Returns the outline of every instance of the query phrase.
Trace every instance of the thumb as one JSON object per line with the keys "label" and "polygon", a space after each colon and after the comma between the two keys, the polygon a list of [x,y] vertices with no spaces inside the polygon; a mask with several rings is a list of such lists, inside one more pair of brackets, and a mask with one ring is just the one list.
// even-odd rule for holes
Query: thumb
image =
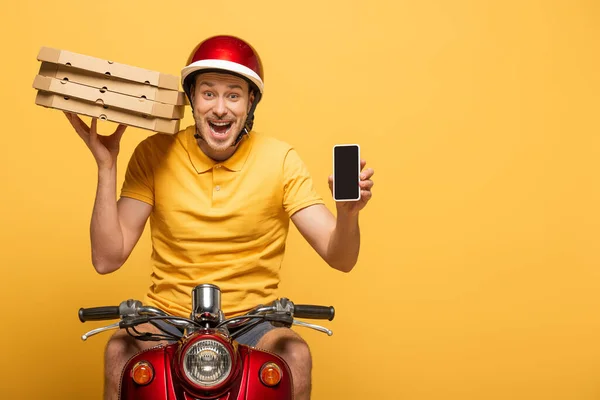
{"label": "thumb", "polygon": [[110,140],[113,145],[119,145],[121,139],[125,131],[127,126],[122,124],[119,124],[119,125],[115,131],[111,136]]}
{"label": "thumb", "polygon": [[115,136],[116,140],[120,140],[124,133],[127,127],[126,125],[120,124],[119,125],[113,135]]}

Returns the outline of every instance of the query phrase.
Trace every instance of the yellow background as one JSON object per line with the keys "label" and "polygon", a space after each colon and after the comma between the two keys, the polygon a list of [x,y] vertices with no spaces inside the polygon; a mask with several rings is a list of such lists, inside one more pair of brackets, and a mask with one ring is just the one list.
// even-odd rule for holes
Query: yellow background
{"label": "yellow background", "polygon": [[[599,52],[600,3],[594,0],[532,1],[311,1],[294,2],[68,1],[44,2],[23,0],[3,3],[0,31],[2,39],[0,197],[0,292],[2,308],[1,397],[5,399],[100,399],[103,349],[108,334],[82,343],[80,334],[101,324],[81,324],[77,318],[78,307],[116,304],[123,299],[141,297],[148,284],[149,239],[147,230],[126,266],[110,276],[98,276],[91,267],[88,229],[95,192],[96,169],[92,156],[60,112],[35,106],[32,83],[39,66],[36,56],[40,46],[51,46],[177,75],[192,49],[202,38],[222,32],[244,36],[261,52],[266,71],[266,92],[257,112],[256,129],[293,143],[303,156],[329,206],[333,207],[325,180],[331,171],[331,147],[337,143],[359,143],[369,166],[376,170],[373,200],[361,216],[362,249],[358,265],[349,276],[329,270],[294,230],[291,234],[280,293],[298,302],[335,305],[334,337],[302,330],[312,348],[314,360],[314,399],[600,399],[600,185],[598,178],[600,149],[598,107],[600,103]],[[150,132],[129,128],[121,144],[119,187],[130,152]],[[116,125],[103,122],[101,132],[110,133]]]}

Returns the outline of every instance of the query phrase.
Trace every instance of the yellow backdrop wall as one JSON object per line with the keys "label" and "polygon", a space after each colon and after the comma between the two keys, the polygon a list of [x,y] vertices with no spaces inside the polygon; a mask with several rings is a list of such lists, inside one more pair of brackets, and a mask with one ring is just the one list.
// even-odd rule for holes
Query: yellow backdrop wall
{"label": "yellow backdrop wall", "polygon": [[[39,67],[36,56],[41,46],[51,46],[177,75],[192,48],[203,38],[220,33],[239,35],[252,43],[261,53],[266,71],[266,93],[257,113],[256,129],[294,144],[304,158],[329,206],[333,208],[326,181],[331,169],[331,147],[337,143],[360,143],[364,157],[375,170],[374,198],[361,216],[362,250],[357,268],[348,276],[328,269],[294,229],[291,234],[280,294],[302,303],[333,304],[337,311],[333,337],[302,330],[314,353],[314,399],[597,399],[600,394],[600,318],[599,183],[600,3],[588,0],[483,2],[470,0],[249,2],[119,1],[88,2],[23,0],[4,4],[1,18],[2,62],[1,70],[0,245],[2,324],[1,397],[7,399],[101,398],[103,349],[108,334],[83,343],[79,335],[100,323],[79,324],[78,307],[116,304],[123,299],[141,297],[148,284],[150,244],[147,230],[126,266],[110,276],[98,276],[91,267],[88,230],[96,183],[96,167],[91,155],[60,112],[35,106],[31,85]],[[119,186],[131,151],[150,132],[129,128],[123,139],[119,167]],[[101,132],[110,133],[116,125],[103,122]]]}

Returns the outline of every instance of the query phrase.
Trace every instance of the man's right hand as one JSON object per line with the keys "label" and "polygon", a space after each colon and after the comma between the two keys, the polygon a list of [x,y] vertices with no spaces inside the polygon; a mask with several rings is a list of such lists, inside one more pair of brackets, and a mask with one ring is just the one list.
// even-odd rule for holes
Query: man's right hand
{"label": "man's right hand", "polygon": [[111,169],[116,166],[116,162],[120,147],[120,140],[126,128],[125,125],[120,124],[112,135],[108,136],[97,135],[97,119],[93,117],[90,128],[81,120],[77,114],[64,112],[67,118],[76,131],[91,151],[97,163],[99,169]]}

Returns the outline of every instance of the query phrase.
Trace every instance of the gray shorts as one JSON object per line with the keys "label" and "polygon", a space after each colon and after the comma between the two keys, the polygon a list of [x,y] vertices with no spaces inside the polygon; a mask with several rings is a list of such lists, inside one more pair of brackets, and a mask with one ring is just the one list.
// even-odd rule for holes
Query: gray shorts
{"label": "gray shorts", "polygon": [[[248,331],[244,333],[235,339],[238,343],[253,347],[257,345],[259,341],[266,333],[276,328],[268,321],[263,321]],[[172,325],[164,321],[160,320],[154,320],[151,324],[158,325],[163,329],[176,335],[180,336],[182,333],[179,329]]]}

